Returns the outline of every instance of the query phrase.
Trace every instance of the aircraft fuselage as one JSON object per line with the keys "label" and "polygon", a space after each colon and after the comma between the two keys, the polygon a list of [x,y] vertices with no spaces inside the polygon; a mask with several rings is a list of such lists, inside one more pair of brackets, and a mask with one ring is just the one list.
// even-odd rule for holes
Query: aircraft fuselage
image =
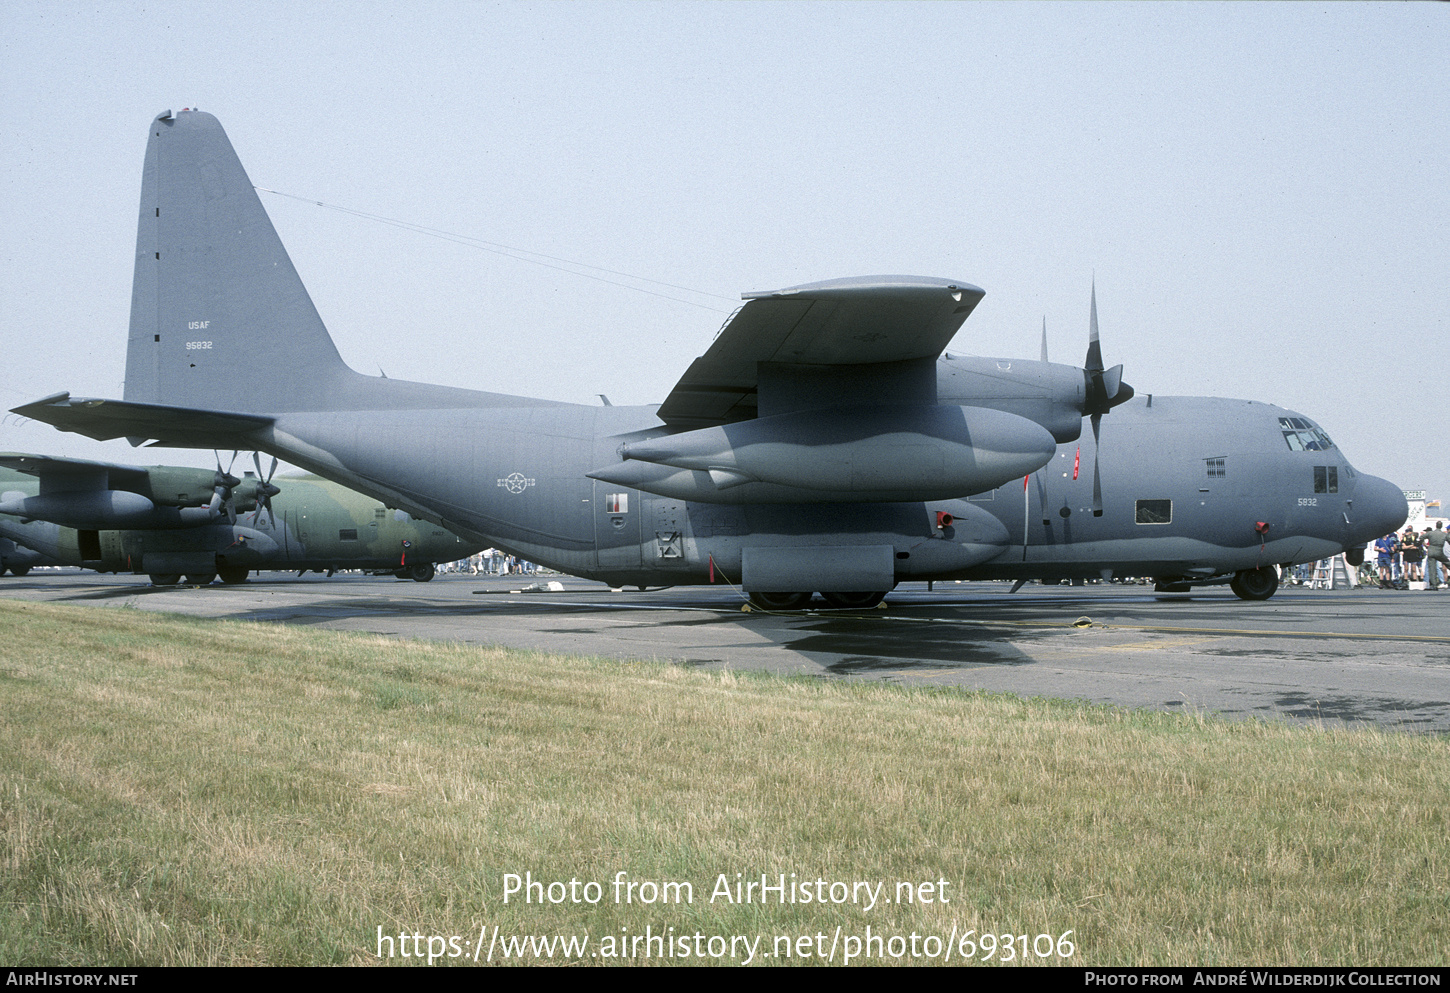
{"label": "aircraft fuselage", "polygon": [[1265,403],[1213,398],[1157,397],[1135,400],[1115,410],[1103,427],[1100,453],[1105,512],[1091,515],[1090,443],[1060,445],[1040,470],[996,488],[964,499],[905,502],[730,505],[675,499],[585,477],[590,469],[616,461],[625,442],[669,437],[650,407],[583,407],[562,405],[454,410],[285,414],[259,442],[261,447],[447,527],[551,568],[621,586],[739,581],[745,549],[835,547],[845,533],[860,547],[890,548],[893,581],[917,580],[1113,576],[1206,577],[1269,565],[1314,560],[1371,540],[1396,526],[1404,498],[1386,481],[1357,474],[1336,447],[1297,451],[1287,443],[1280,420],[1303,416]]}

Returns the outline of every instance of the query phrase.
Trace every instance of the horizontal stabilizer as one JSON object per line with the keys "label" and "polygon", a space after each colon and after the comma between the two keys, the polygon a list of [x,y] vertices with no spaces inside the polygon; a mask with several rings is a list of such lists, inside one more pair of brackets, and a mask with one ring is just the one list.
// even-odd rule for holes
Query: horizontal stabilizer
{"label": "horizontal stabilizer", "polygon": [[275,418],[263,415],[202,410],[164,405],[89,398],[73,398],[66,392],[11,409],[14,413],[50,424],[60,430],[77,433],[99,440],[108,440],[125,437],[135,446],[149,440],[165,447],[207,448],[222,446],[249,447],[248,435],[271,426]]}

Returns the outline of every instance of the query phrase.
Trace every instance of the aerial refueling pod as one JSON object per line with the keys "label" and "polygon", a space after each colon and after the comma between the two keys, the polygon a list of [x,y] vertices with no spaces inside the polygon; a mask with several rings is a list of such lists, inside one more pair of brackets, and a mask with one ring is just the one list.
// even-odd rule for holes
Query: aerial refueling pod
{"label": "aerial refueling pod", "polygon": [[986,408],[940,405],[850,405],[776,415],[626,443],[618,449],[623,464],[595,470],[588,476],[673,498],[715,503],[907,502],[948,499],[989,490],[1044,466],[1055,453],[1056,443],[1046,428],[1024,417]]}

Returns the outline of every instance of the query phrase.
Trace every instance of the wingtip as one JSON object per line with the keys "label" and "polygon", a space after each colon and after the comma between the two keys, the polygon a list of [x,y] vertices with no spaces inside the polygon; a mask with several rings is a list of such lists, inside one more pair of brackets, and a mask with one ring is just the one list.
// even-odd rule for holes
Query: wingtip
{"label": "wingtip", "polygon": [[897,274],[881,274],[839,278],[773,290],[742,293],[743,300],[829,294],[833,295],[879,291],[883,289],[896,289],[906,292],[917,292],[925,290],[943,290],[980,299],[985,296],[985,290],[964,280]]}

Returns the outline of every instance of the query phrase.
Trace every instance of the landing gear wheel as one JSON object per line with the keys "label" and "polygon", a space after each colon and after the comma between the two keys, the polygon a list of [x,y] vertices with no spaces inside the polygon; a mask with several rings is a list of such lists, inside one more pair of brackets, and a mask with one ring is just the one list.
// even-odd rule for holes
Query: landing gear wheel
{"label": "landing gear wheel", "polygon": [[13,576],[18,577],[25,577],[29,572],[32,566],[26,565],[13,566],[13,565],[8,568]]}
{"label": "landing gear wheel", "polygon": [[421,564],[417,564],[407,569],[405,575],[417,582],[427,582],[434,578],[435,572],[435,566],[431,563],[425,563]]}
{"label": "landing gear wheel", "polygon": [[185,580],[188,585],[204,586],[210,585],[217,578],[217,573],[190,574],[185,574]]}
{"label": "landing gear wheel", "polygon": [[224,584],[238,584],[247,582],[249,571],[246,567],[229,567],[218,568],[218,574]]}
{"label": "landing gear wheel", "polygon": [[149,578],[153,586],[160,587],[176,586],[182,578],[180,574],[151,574]]}
{"label": "landing gear wheel", "polygon": [[1238,571],[1230,582],[1231,589],[1240,599],[1261,601],[1269,599],[1277,590],[1279,583],[1277,568],[1270,566],[1256,569]]}
{"label": "landing gear wheel", "polygon": [[762,609],[777,611],[788,611],[804,609],[811,601],[812,593],[808,591],[795,593],[765,592],[753,592],[749,594],[750,603]]}
{"label": "landing gear wheel", "polygon": [[828,606],[838,609],[872,609],[884,599],[886,592],[881,592],[821,592],[822,597]]}

